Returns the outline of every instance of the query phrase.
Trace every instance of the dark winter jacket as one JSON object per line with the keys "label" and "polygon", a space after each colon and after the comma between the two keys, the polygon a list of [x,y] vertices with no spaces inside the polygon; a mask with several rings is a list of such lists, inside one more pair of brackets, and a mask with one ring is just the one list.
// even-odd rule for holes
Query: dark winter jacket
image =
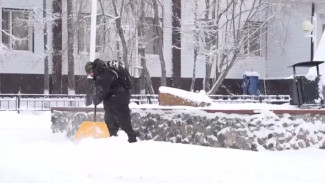
{"label": "dark winter jacket", "polygon": [[107,68],[106,62],[98,59],[96,59],[93,63],[93,68],[94,78],[95,82],[96,92],[94,100],[94,104],[97,105],[103,101],[107,103],[107,101],[109,101],[112,96],[114,96],[122,94],[129,93],[129,91],[119,84],[118,79],[118,73],[113,70]]}

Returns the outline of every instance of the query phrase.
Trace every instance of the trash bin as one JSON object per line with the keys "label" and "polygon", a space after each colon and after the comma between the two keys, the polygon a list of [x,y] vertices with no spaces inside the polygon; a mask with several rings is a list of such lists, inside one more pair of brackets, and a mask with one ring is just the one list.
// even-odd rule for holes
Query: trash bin
{"label": "trash bin", "polygon": [[251,75],[253,74],[244,74],[243,77],[243,86],[242,84],[243,90],[243,94],[246,95],[259,95],[259,89],[258,85],[259,85],[258,75],[257,74]]}
{"label": "trash bin", "polygon": [[[309,106],[316,105],[322,105],[325,103],[324,102],[321,85],[321,76],[319,72],[319,65],[325,62],[321,61],[306,61],[308,62],[303,62],[297,63],[291,66],[289,66],[293,68],[293,83],[292,100],[292,104],[297,105],[300,107],[303,105],[307,107]],[[317,75],[301,75],[297,76],[296,73],[296,67],[316,67],[317,73]]]}
{"label": "trash bin", "polygon": [[249,94],[252,95],[259,95],[258,82],[258,76],[250,76],[250,80],[248,81],[250,81],[249,90]]}
{"label": "trash bin", "polygon": [[323,99],[319,86],[320,82],[320,78],[319,76],[312,78],[314,77],[308,76],[308,79],[307,76],[296,76],[294,79],[294,85],[295,91],[294,104],[301,106],[302,105],[318,104],[322,104],[323,103]]}

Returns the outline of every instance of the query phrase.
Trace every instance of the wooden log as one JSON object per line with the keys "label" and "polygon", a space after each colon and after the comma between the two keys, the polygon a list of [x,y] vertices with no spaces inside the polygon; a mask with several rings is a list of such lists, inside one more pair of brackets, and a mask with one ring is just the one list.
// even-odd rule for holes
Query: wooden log
{"label": "wooden log", "polygon": [[180,98],[182,97],[177,96],[167,93],[159,93],[158,99],[159,101],[159,105],[166,106],[187,106],[200,107],[204,107],[209,106],[212,104],[210,103],[202,102],[192,101],[188,99]]}

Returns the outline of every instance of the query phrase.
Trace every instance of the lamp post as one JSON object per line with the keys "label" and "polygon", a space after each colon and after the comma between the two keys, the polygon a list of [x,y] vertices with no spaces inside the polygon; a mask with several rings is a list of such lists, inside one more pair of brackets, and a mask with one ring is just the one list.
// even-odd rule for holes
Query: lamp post
{"label": "lamp post", "polygon": [[96,43],[96,32],[97,10],[97,0],[92,0],[91,17],[91,26],[90,33],[91,31],[90,40],[90,60],[92,63],[95,59]]}

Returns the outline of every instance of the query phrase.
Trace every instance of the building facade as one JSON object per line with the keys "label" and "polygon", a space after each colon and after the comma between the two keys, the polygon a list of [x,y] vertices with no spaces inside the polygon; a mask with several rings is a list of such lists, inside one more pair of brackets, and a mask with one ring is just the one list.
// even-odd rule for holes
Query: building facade
{"label": "building facade", "polygon": [[[47,81],[49,84],[48,93],[68,93],[67,83],[69,50],[67,48],[69,31],[67,14],[68,4],[61,1],[62,6],[57,7],[52,0],[0,0],[0,17],[2,21],[0,25],[1,34],[0,67],[0,93],[45,93]],[[302,61],[311,61],[325,27],[325,3],[302,2],[295,4],[291,9],[283,9],[267,26],[267,34],[260,35],[258,46],[263,46],[263,52],[239,58],[227,75],[223,87],[218,93],[224,94],[229,93],[242,94],[242,82],[243,74],[247,72],[254,72],[259,73],[261,94],[290,94],[292,70],[289,66]],[[89,60],[88,50],[89,30],[80,28],[80,24],[74,36],[73,48],[75,81],[76,85],[75,93],[86,93],[87,84],[83,66]],[[168,82],[169,84],[173,77],[173,70],[175,59],[175,52],[173,44],[173,11],[172,0],[163,0],[164,6],[162,23],[163,27],[163,46]],[[190,87],[193,70],[194,57],[193,44],[189,44],[188,34],[180,34],[180,59],[180,75],[182,79],[182,88],[188,90]],[[147,56],[147,65],[151,74],[155,90],[159,87],[161,72],[158,55],[155,47],[149,46]],[[185,32],[189,29],[187,24],[193,20],[191,12],[194,5],[185,0],[181,0],[181,29]],[[202,89],[202,84],[205,73],[205,59],[198,59],[196,74],[196,89]],[[106,34],[99,37],[97,42],[103,41],[113,42],[117,34],[106,27],[98,27],[106,30]],[[301,27],[302,22],[307,20],[313,22],[313,37],[306,37]],[[72,10],[74,14],[81,11],[80,16],[87,17],[90,13],[89,2],[85,3]],[[132,66],[131,72],[133,76],[138,77],[139,58],[131,57]],[[116,58],[122,57],[113,51],[107,55]],[[59,74],[52,72],[54,67],[59,67]],[[90,21],[85,18],[83,23],[86,28]],[[297,73],[305,74],[307,69],[303,69]],[[149,37],[154,37],[153,33],[148,32]],[[97,55],[105,59],[106,55]],[[50,77],[46,81],[46,72]],[[63,15],[56,17],[56,12]],[[73,0],[74,4],[79,0]],[[148,23],[153,20],[147,19]],[[116,43],[115,47],[121,46]],[[98,49],[101,49],[99,44]]]}

